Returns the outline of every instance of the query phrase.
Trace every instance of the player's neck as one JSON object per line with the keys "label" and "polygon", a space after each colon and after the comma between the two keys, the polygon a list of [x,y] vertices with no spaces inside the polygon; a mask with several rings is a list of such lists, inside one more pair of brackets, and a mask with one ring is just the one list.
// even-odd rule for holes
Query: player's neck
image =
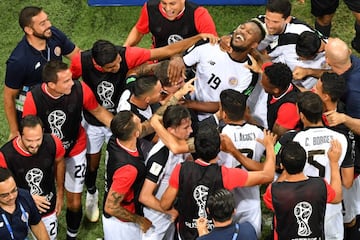
{"label": "player's neck", "polygon": [[232,51],[233,52],[229,53],[230,57],[234,60],[238,62],[244,62],[248,59],[248,55],[249,51],[240,52]]}
{"label": "player's neck", "polygon": [[130,102],[136,106],[137,107],[141,109],[145,109],[147,108],[149,104],[144,101],[141,99],[140,99],[132,94],[130,98]]}
{"label": "player's neck", "polygon": [[328,102],[324,102],[324,110],[325,112],[335,110],[336,112],[337,106],[337,102],[327,101]]}
{"label": "player's neck", "polygon": [[28,35],[26,35],[27,40],[30,45],[34,48],[39,51],[45,50],[46,48],[47,43],[45,39],[42,39],[34,36]]}
{"label": "player's neck", "polygon": [[5,211],[11,214],[15,211],[16,207],[16,204],[10,205],[0,204],[0,207]]}
{"label": "player's neck", "polygon": [[232,222],[232,218],[224,222],[219,222],[213,219],[214,225],[216,227],[225,227],[231,224]]}
{"label": "player's neck", "polygon": [[301,173],[295,174],[287,174],[286,179],[285,177],[284,181],[291,182],[295,182],[307,180],[308,178],[302,171]]}
{"label": "player's neck", "polygon": [[137,146],[136,144],[137,140],[136,138],[124,141],[120,140],[116,138],[116,141],[118,145],[126,150],[128,150],[132,152],[138,151],[137,150]]}

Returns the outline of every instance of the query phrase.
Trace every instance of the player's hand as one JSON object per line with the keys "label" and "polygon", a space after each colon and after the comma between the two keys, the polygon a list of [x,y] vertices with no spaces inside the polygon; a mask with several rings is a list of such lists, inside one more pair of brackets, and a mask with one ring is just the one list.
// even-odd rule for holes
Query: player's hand
{"label": "player's hand", "polygon": [[204,235],[208,233],[207,224],[208,224],[208,220],[206,218],[202,217],[201,217],[196,220],[196,224],[199,236],[200,236]]}
{"label": "player's hand", "polygon": [[191,93],[195,90],[194,85],[193,87],[193,82],[194,82],[196,78],[193,78],[191,79],[184,84],[174,95],[178,100],[181,100],[186,94]]}
{"label": "player's hand", "polygon": [[259,142],[266,147],[266,146],[273,147],[275,144],[277,140],[277,136],[274,132],[273,134],[270,130],[263,129],[264,137],[263,139],[257,139],[258,143]]}
{"label": "player's hand", "polygon": [[142,233],[146,233],[148,229],[152,226],[152,222],[148,219],[144,217],[140,216],[139,215],[136,219],[136,223],[140,226],[140,229],[144,232]]}
{"label": "player's hand", "polygon": [[231,48],[230,43],[231,39],[231,35],[225,35],[221,37],[220,36],[219,43],[220,49],[225,52],[231,53],[233,49]]}
{"label": "player's hand", "polygon": [[308,76],[308,74],[307,69],[302,67],[296,66],[293,71],[293,79],[296,80],[301,80]]}
{"label": "player's hand", "polygon": [[305,2],[305,0],[297,0],[299,3],[304,4]]}
{"label": "player's hand", "polygon": [[169,209],[171,210],[166,211],[166,215],[167,214],[171,216],[171,222],[174,222],[178,216],[179,214],[177,210],[173,207],[174,208]]}
{"label": "player's hand", "polygon": [[230,137],[225,134],[220,134],[221,145],[220,146],[220,150],[224,152],[230,153],[234,151],[236,151],[236,149],[234,145],[232,139],[231,141]]}
{"label": "player's hand", "polygon": [[181,56],[178,56],[171,58],[170,62],[169,60],[168,73],[169,81],[174,85],[176,85],[179,81],[182,78],[186,78],[185,71],[186,73],[186,67],[183,60]]}
{"label": "player's hand", "polygon": [[336,126],[345,122],[345,114],[336,112],[337,111],[333,110],[331,111],[325,112],[324,115],[325,115],[328,122],[329,126],[334,127],[332,126]]}
{"label": "player's hand", "polygon": [[40,213],[46,212],[46,211],[51,208],[50,207],[51,203],[48,201],[47,201],[45,196],[32,195],[32,197]]}
{"label": "player's hand", "polygon": [[212,34],[208,33],[201,33],[199,34],[201,38],[205,41],[208,40],[210,44],[214,45],[215,44],[219,42],[219,38],[216,36]]}
{"label": "player's hand", "polygon": [[258,73],[262,73],[261,65],[263,65],[259,62],[261,61],[256,60],[253,56],[249,55],[249,56],[251,63],[251,64],[246,63],[244,66],[254,72]]}
{"label": "player's hand", "polygon": [[328,158],[329,158],[331,162],[338,162],[340,158],[342,150],[340,142],[336,139],[332,139],[330,143],[331,145],[329,149],[327,155],[328,153]]}

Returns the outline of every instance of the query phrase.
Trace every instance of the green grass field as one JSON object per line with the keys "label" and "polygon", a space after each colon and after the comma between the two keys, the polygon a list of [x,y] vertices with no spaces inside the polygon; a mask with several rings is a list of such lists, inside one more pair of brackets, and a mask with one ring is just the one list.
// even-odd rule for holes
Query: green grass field
{"label": "green grass field", "polygon": [[[140,11],[140,7],[89,7],[86,0],[16,0],[12,1],[4,0],[0,2],[0,9],[3,15],[2,20],[3,23],[0,27],[0,32],[2,32],[0,39],[0,76],[5,77],[5,63],[12,50],[24,35],[18,24],[18,14],[22,7],[31,5],[42,6],[49,15],[52,24],[58,27],[64,32],[82,49],[89,49],[95,41],[99,39],[106,39],[120,45],[124,42],[128,33],[137,20]],[[217,27],[218,34],[223,35],[228,33],[239,24],[260,14],[264,14],[264,6],[213,6],[207,7],[213,18]],[[353,24],[354,20],[350,12],[341,1],[341,5],[336,14],[333,23],[332,35],[343,39],[349,44],[354,36]],[[79,239],[94,239],[102,237],[102,227],[100,223],[88,223],[84,217],[79,234]],[[313,26],[313,18],[310,13],[310,0],[307,0],[305,5],[299,3],[295,0],[293,0],[293,10],[292,15],[297,17]],[[8,128],[3,109],[2,103],[0,109],[0,143],[1,145],[7,141],[8,135]],[[60,218],[58,239],[65,239],[66,228],[64,211]],[[100,170],[98,181],[98,186],[101,191],[103,190],[103,170]],[[145,47],[150,47],[150,38],[148,37],[142,41],[140,46]],[[0,95],[2,95],[3,81],[1,81],[0,86],[1,90]],[[269,232],[269,228],[264,228],[265,235]]]}

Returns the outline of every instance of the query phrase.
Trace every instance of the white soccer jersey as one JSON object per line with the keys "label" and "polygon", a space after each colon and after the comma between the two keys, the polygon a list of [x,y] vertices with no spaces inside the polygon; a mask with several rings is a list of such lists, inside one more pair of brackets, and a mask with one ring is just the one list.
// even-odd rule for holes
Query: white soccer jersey
{"label": "white soccer jersey", "polygon": [[[346,137],[342,134],[325,127],[316,127],[312,128],[306,129],[296,134],[293,140],[300,143],[300,144],[305,150],[307,154],[307,161],[304,168],[304,172],[306,176],[324,177],[330,184],[331,170],[327,153],[330,147],[330,141],[333,139],[337,139],[341,143],[342,153],[338,163],[340,167],[346,155],[348,143]],[[325,231],[326,239],[334,239],[332,233],[343,235],[343,225],[338,223],[343,222],[342,213],[342,207],[341,202],[337,204],[327,204],[325,216]]]}
{"label": "white soccer jersey", "polygon": [[[259,162],[264,150],[264,146],[256,140],[258,138],[263,139],[263,132],[258,126],[246,123],[242,125],[236,125],[228,124],[222,129],[222,133],[228,135],[234,143],[235,147],[245,155],[255,161]],[[260,195],[259,186],[255,186],[249,187],[236,188],[233,190],[235,201],[237,205],[235,219],[241,222],[249,221],[253,225],[258,236],[260,238],[261,230],[261,212]],[[239,167],[240,163],[231,155],[224,152],[219,152],[219,164],[229,167]],[[247,169],[242,166],[243,169]]]}
{"label": "white soccer jersey", "polygon": [[[133,110],[129,101],[130,101],[131,93],[129,90],[125,90],[122,94],[120,98],[117,110],[117,112],[125,110],[132,111],[134,111]],[[137,113],[143,116],[144,118],[149,119],[152,117],[153,113],[150,105],[147,105],[149,106],[145,109],[136,108]]]}
{"label": "white soccer jersey", "polygon": [[[173,154],[164,144],[160,139],[150,151],[148,157],[146,161],[147,168],[147,172],[146,179],[150,180],[157,183],[157,189],[155,195],[156,199],[161,199],[162,196],[169,184],[169,179],[172,172],[176,165],[184,161],[188,158],[190,154]],[[155,228],[150,228],[143,236],[143,240],[147,239],[152,240],[162,240],[164,236],[169,228],[173,230],[176,228],[171,228],[172,223],[169,215],[144,206],[144,216],[150,220]]]}
{"label": "white soccer jersey", "polygon": [[182,58],[187,66],[191,66],[196,65],[196,72],[195,91],[191,97],[195,100],[205,102],[214,102],[219,101],[221,91],[228,89],[233,89],[243,93],[247,89],[252,81],[253,77],[258,81],[259,77],[259,74],[252,73],[249,69],[244,66],[247,62],[239,62],[235,61],[225,52],[220,49],[219,45],[212,45],[208,43],[197,46],[191,50]]}

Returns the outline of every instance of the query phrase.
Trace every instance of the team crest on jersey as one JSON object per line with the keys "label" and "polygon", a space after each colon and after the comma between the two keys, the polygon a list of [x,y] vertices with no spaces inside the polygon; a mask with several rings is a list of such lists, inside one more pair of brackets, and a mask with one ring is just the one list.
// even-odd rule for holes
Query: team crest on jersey
{"label": "team crest on jersey", "polygon": [[238,85],[238,79],[235,77],[230,77],[229,80],[229,85],[234,87]]}
{"label": "team crest on jersey", "polygon": [[169,36],[168,39],[168,45],[169,45],[176,42],[183,40],[183,37],[179,35],[175,34],[173,34]]}
{"label": "team crest on jersey", "polygon": [[208,63],[212,66],[216,64],[216,62],[211,60],[209,60]]}
{"label": "team crest on jersey", "polygon": [[58,46],[56,46],[54,50],[54,54],[59,57],[61,54],[61,48]]}
{"label": "team crest on jersey", "polygon": [[22,212],[21,219],[22,221],[26,223],[28,222],[29,217],[29,213],[28,212],[24,212],[23,214]]}

